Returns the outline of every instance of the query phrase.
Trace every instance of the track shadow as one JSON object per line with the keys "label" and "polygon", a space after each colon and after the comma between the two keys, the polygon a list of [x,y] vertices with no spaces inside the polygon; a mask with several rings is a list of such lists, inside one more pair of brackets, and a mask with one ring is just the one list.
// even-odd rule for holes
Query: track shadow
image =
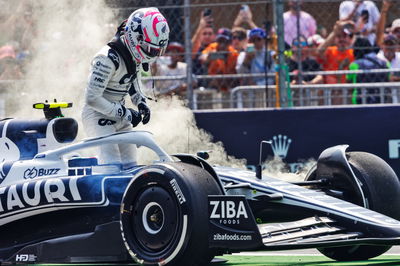
{"label": "track shadow", "polygon": [[339,262],[335,261],[327,261],[322,259],[315,261],[310,261],[303,258],[302,261],[293,261],[293,259],[289,259],[283,258],[279,261],[276,260],[272,261],[267,257],[264,260],[260,258],[255,259],[251,257],[250,258],[238,261],[228,261],[224,263],[214,263],[209,265],[211,266],[215,265],[220,266],[240,266],[244,265],[259,266],[301,266],[305,265],[310,266],[326,266],[330,265],[339,266],[375,265],[379,266],[400,265],[400,258],[388,259],[376,259],[365,261],[343,261]]}

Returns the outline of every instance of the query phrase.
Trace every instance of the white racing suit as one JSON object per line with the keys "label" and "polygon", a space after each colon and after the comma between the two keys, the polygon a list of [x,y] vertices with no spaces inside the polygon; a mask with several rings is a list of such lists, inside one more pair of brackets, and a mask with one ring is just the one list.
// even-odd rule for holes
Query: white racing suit
{"label": "white racing suit", "polygon": [[[140,102],[145,104],[145,98],[142,93],[141,88],[140,74],[141,64],[136,64],[130,56],[133,65],[127,66],[124,56],[119,53],[108,45],[106,45],[97,53],[92,61],[88,82],[85,93],[85,103],[82,114],[82,120],[87,136],[92,137],[101,136],[117,132],[133,130],[132,124],[123,117],[125,112],[125,96],[129,94],[133,104],[137,106]],[[136,146],[132,144],[109,144],[100,146],[99,161],[102,163],[122,163],[125,168],[136,164]]]}

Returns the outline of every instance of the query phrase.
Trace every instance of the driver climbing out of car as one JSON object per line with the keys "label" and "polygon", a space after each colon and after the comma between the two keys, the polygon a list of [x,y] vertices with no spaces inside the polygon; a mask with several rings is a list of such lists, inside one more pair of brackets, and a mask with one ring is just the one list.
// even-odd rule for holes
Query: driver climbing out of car
{"label": "driver climbing out of car", "polygon": [[[85,103],[82,114],[83,125],[88,136],[97,137],[113,133],[130,130],[141,122],[146,125],[150,119],[150,110],[146,103],[146,97],[142,91],[141,70],[149,71],[149,63],[154,62],[156,58],[164,54],[168,43],[169,35],[169,27],[167,21],[157,8],[151,7],[136,10],[119,26],[116,34],[112,40],[97,53],[92,61],[85,94]],[[121,163],[127,168],[136,164],[136,146],[132,144],[108,144],[100,147],[99,159],[101,163]],[[125,106],[125,97],[128,93],[133,105],[137,106],[138,111]]]}

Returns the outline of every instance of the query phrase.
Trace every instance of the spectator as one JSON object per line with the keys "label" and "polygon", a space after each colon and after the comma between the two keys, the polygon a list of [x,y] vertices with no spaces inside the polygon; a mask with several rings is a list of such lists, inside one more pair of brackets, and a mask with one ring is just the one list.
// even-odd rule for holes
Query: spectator
{"label": "spectator", "polygon": [[[400,68],[400,52],[398,48],[400,44],[400,18],[393,21],[388,33],[386,33],[385,26],[386,26],[387,14],[394,1],[388,0],[384,0],[382,4],[381,13],[378,25],[377,34],[377,43],[381,49],[378,53],[378,58],[390,63],[390,68]],[[400,73],[394,72],[390,77],[390,81],[400,81]]]}
{"label": "spectator", "polygon": [[376,32],[379,19],[380,15],[377,7],[374,2],[370,1],[355,0],[349,1],[344,1],[340,4],[339,9],[339,19],[344,21],[351,20],[355,23],[355,28],[357,32],[361,34],[361,36],[365,37],[369,40],[371,45],[375,45],[376,39]]}
{"label": "spectator", "polygon": [[[292,74],[291,79],[291,84],[321,84],[323,80],[322,75],[318,74],[316,75],[310,74],[304,75],[303,72],[321,71],[321,67],[319,63],[315,60],[308,57],[309,52],[307,50],[307,40],[304,36],[300,36],[300,38],[293,40],[292,45],[292,52],[290,57],[287,63],[289,71]],[[294,98],[299,96],[302,92],[293,91]],[[314,92],[316,91],[312,91],[312,96],[314,96]],[[299,48],[300,50],[300,58],[299,55]],[[301,63],[301,69],[300,66],[300,61]]]}
{"label": "spectator", "polygon": [[13,47],[9,45],[5,45],[5,46],[0,47],[0,80],[11,80],[22,79],[23,75],[20,66],[17,61],[16,58],[16,53]]}
{"label": "spectator", "polygon": [[[382,48],[379,52],[377,56],[381,59],[389,63],[390,63],[390,68],[400,68],[400,52],[397,52],[397,48],[399,44],[399,41],[395,35],[389,34],[390,35],[386,35],[383,41]],[[400,72],[394,72],[390,77],[390,81],[400,81]]]}
{"label": "spectator", "polygon": [[247,45],[248,40],[247,39],[247,33],[245,29],[240,27],[235,27],[237,28],[233,28],[232,33],[232,46],[239,52],[240,52],[244,51]]}
{"label": "spectator", "polygon": [[386,28],[387,14],[392,4],[390,0],[385,0],[382,2],[381,13],[377,26],[376,41],[377,46],[381,47],[383,43],[384,35],[390,33],[390,26],[389,29]]}
{"label": "spectator", "polygon": [[317,61],[319,60],[318,48],[325,40],[321,35],[317,34],[315,34],[307,39],[308,49],[309,53],[308,57]]}
{"label": "spectator", "polygon": [[[376,54],[373,52],[373,48],[370,43],[368,39],[362,37],[358,37],[354,44],[354,55],[356,60],[350,64],[349,69],[352,70],[364,70],[381,69],[385,69],[389,68],[388,63],[383,60],[378,58]],[[389,76],[388,73],[364,73],[360,74],[348,74],[347,77],[348,80],[353,83],[370,83],[385,82],[389,80]],[[382,102],[379,93],[379,88],[368,88],[366,91],[366,103],[370,104]],[[361,92],[360,89],[353,89],[352,102],[354,104],[359,104],[363,102],[360,96]]]}
{"label": "spectator", "polygon": [[[284,24],[284,28],[285,42],[290,45],[296,39],[300,36],[307,38],[315,34],[317,29],[316,22],[314,18],[308,13],[300,10],[304,1],[289,1],[289,10],[283,14]],[[297,22],[299,16],[299,28],[300,32],[297,31]],[[300,12],[300,16],[297,14]],[[298,13],[298,8],[300,11]]]}
{"label": "spectator", "polygon": [[[265,46],[266,38],[266,34],[264,30],[260,28],[255,28],[250,31],[249,36],[249,43],[250,43],[247,47],[246,51],[240,52],[237,62],[236,69],[238,73],[264,73],[268,72],[270,73],[275,71],[275,65],[273,59],[273,51],[268,51],[267,57],[265,54],[266,52]],[[265,77],[255,77],[250,80],[249,84],[261,85],[265,85],[266,83]],[[268,78],[268,84],[274,84],[274,77],[270,77],[272,78]]]}
{"label": "spectator", "polygon": [[[181,43],[175,42],[170,42],[167,48],[166,56],[158,58],[156,62],[152,64],[152,71],[153,75],[158,76],[186,76],[187,66],[183,61],[184,47]],[[171,95],[175,94],[183,97],[186,92],[187,85],[183,80],[176,79],[172,80],[165,80],[156,82],[156,87],[159,91],[159,94],[164,95],[166,94]]]}
{"label": "spectator", "polygon": [[246,26],[251,29],[257,28],[257,25],[254,23],[252,13],[248,5],[242,5],[238,14],[234,21],[233,26],[233,28],[238,27],[242,27],[247,28]]}
{"label": "spectator", "polygon": [[[321,43],[318,48],[318,53],[319,61],[322,65],[324,71],[347,70],[351,62],[354,61],[353,49],[351,49],[353,38],[353,31],[354,27],[351,21],[337,21],[332,32],[328,36],[325,42]],[[324,75],[324,83],[329,84],[346,83],[346,78],[344,74]],[[343,94],[342,90],[332,90],[332,94],[331,97],[333,105],[343,104]]]}
{"label": "spectator", "polygon": [[[300,70],[299,66],[301,61],[302,68],[302,72],[321,71],[321,67],[319,63],[315,60],[308,57],[307,45],[308,46],[306,38],[304,36],[299,36],[301,37],[297,40],[292,41],[292,54],[288,61],[288,65],[289,71],[293,74],[297,74],[291,80],[291,84],[298,84],[299,82],[298,75]],[[323,80],[322,75],[300,75],[302,76],[301,80],[301,84],[321,84]],[[298,50],[301,49],[300,58],[297,56],[299,55]]]}
{"label": "spectator", "polygon": [[[198,75],[203,75],[207,73],[207,71],[199,59],[201,55],[203,50],[210,44],[215,41],[215,35],[213,25],[213,19],[211,15],[206,12],[206,16],[202,11],[200,19],[199,24],[195,33],[192,38],[192,46],[193,70],[193,74]],[[200,79],[199,84],[201,86],[205,86],[205,81]]]}
{"label": "spectator", "polygon": [[400,39],[400,19],[397,19],[392,22],[391,31],[391,33],[396,36],[399,41]]}
{"label": "spectator", "polygon": [[[209,75],[230,74],[236,74],[236,68],[235,70],[238,55],[237,51],[233,48],[231,44],[232,40],[232,34],[230,30],[226,28],[220,28],[217,33],[216,42],[212,43],[204,49],[200,58],[202,62],[207,68],[207,72]],[[233,82],[232,79],[214,79],[209,83],[209,87],[217,89],[224,92],[228,92],[229,88],[233,86]]]}

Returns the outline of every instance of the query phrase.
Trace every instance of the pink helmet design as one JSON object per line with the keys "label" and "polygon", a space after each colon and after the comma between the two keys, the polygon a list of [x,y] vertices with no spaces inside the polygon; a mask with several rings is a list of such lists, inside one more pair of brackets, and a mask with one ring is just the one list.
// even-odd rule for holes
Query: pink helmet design
{"label": "pink helmet design", "polygon": [[125,45],[127,46],[135,60],[140,63],[147,63],[152,62],[159,56],[164,54],[168,43],[170,30],[167,21],[157,8],[152,7],[150,8],[142,8],[135,11],[130,15],[126,23],[124,38]]}

